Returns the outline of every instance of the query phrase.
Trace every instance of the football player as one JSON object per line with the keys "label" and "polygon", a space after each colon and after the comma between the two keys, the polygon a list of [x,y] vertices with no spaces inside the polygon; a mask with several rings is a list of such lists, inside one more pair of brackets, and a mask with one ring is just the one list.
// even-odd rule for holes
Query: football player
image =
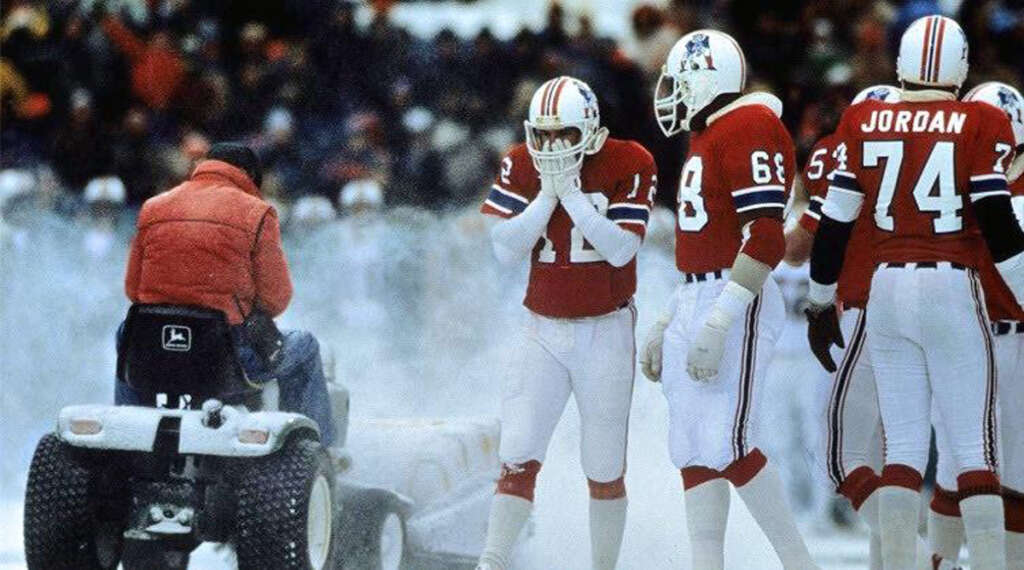
{"label": "football player", "polygon": [[587,84],[573,77],[560,77],[544,83],[533,96],[525,126],[526,142],[509,151],[481,211],[504,219],[492,229],[493,250],[502,263],[530,260],[529,282],[526,293],[527,322],[512,347],[512,363],[505,375],[500,452],[503,469],[492,504],[485,548],[479,569],[508,569],[514,543],[531,510],[535,484],[550,439],[570,394],[574,394],[580,414],[582,466],[589,483],[592,568],[613,569],[618,557],[626,516],[625,461],[628,420],[634,382],[636,254],[644,235],[656,187],[656,169],[651,155],[638,143],[610,138],[607,129],[601,126],[597,99]]}
{"label": "football player", "polygon": [[[865,345],[865,314],[872,272],[871,243],[874,224],[862,214],[855,227],[838,283],[837,299],[841,309],[839,327],[848,343],[843,350],[831,348],[829,330],[815,322],[819,314],[810,314],[809,339],[813,352],[828,372],[834,373],[832,384],[821,396],[826,436],[822,455],[827,475],[838,493],[846,497],[870,529],[870,569],[881,569],[880,533],[876,492],[883,453],[883,442],[874,375]],[[809,195],[809,204],[796,226],[787,235],[787,262],[800,265],[808,259],[833,171],[843,159],[844,149],[837,146],[834,134],[822,138],[812,149],[803,173],[804,186]],[[863,90],[852,100],[854,105],[868,99],[889,102],[899,101],[900,89],[887,85],[876,85]]]}
{"label": "football player", "polygon": [[[999,467],[1003,490],[1006,537],[1007,567],[1013,570],[1024,570],[1024,445],[1024,384],[1021,380],[1024,375],[1024,312],[1000,276],[987,250],[982,250],[979,271],[989,317],[992,322],[993,345],[998,379],[998,396],[1001,409],[1000,428],[1002,456]],[[942,422],[933,420],[939,454],[935,489],[929,513],[928,530],[934,560],[956,562],[963,539],[964,528],[957,502],[955,465]],[[1024,204],[1024,153],[1024,97],[1011,85],[989,81],[978,86],[964,96],[962,100],[984,102],[1002,110],[1011,123],[1018,156],[1007,172],[1013,204],[1018,221],[1022,220],[1020,206]]]}
{"label": "football player", "polygon": [[694,569],[722,569],[723,545],[732,483],[787,569],[815,568],[793,520],[778,473],[758,447],[760,392],[784,319],[783,295],[769,273],[783,257],[785,246],[782,218],[795,170],[794,143],[780,120],[782,103],[767,92],[742,95],[747,73],[744,55],[732,36],[716,31],[700,30],[683,36],[670,51],[656,90],[655,114],[666,137],[690,130],[693,134],[679,185],[675,259],[682,276],[666,313],[649,333],[642,358],[644,372],[653,381],[661,380],[670,411],[669,447],[672,460],[681,471]]}
{"label": "football player", "polygon": [[885,459],[878,494],[883,565],[885,569],[910,568],[915,565],[917,521],[923,473],[928,460],[932,397],[936,400],[955,461],[960,506],[973,568],[1002,569],[1006,564],[1003,506],[996,466],[996,390],[989,324],[977,271],[978,250],[988,247],[999,271],[1016,299],[1024,298],[1024,234],[1012,214],[1006,176],[1015,149],[1012,132],[1001,111],[983,103],[957,101],[957,94],[967,75],[967,40],[958,23],[942,16],[929,16],[912,23],[901,39],[897,69],[903,92],[901,102],[888,104],[869,100],[847,108],[837,130],[836,144],[845,150],[845,158],[834,172],[812,249],[809,299],[814,322],[830,330],[834,343],[843,344],[835,304],[836,286],[854,223],[865,205],[875,220],[873,250],[876,266],[866,313],[867,341],[875,374],[886,444]]}

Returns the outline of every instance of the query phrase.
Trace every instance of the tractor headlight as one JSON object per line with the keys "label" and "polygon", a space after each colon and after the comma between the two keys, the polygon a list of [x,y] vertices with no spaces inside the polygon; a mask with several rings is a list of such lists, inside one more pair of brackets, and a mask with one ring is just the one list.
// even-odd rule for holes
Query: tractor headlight
{"label": "tractor headlight", "polygon": [[86,418],[75,418],[70,421],[70,430],[72,434],[79,435],[94,435],[100,433],[102,430],[102,424],[99,420]]}
{"label": "tractor headlight", "polygon": [[238,434],[238,442],[245,444],[257,444],[261,445],[266,443],[269,438],[269,431],[261,429],[241,429]]}

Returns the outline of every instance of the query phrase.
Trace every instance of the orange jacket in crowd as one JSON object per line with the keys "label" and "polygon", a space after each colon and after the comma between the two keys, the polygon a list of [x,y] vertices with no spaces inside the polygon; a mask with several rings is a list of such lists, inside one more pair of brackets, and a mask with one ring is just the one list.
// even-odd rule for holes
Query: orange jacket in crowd
{"label": "orange jacket in crowd", "polygon": [[195,305],[222,310],[231,324],[240,324],[253,307],[257,306],[276,317],[286,309],[292,294],[292,284],[282,248],[278,218],[273,207],[261,199],[259,190],[243,170],[219,160],[205,160],[197,166],[190,180],[145,202],[139,215],[136,235],[132,242],[125,282],[127,296],[134,302]]}
{"label": "orange jacket in crowd", "polygon": [[168,108],[185,77],[185,63],[173,46],[164,46],[154,42],[147,43],[142,41],[119,20],[113,17],[107,17],[102,23],[104,29],[111,40],[128,59],[131,67],[131,78],[133,94],[153,110],[164,110]]}

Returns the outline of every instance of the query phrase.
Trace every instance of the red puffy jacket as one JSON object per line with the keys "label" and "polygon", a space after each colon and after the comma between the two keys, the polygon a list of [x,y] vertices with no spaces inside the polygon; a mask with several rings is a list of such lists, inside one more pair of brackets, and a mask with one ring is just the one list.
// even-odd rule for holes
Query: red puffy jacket
{"label": "red puffy jacket", "polygon": [[195,305],[223,310],[231,324],[240,324],[255,305],[276,317],[286,309],[292,294],[292,286],[286,260],[281,245],[279,222],[274,207],[261,199],[258,189],[244,171],[220,160],[205,160],[198,165],[190,180],[145,202],[138,218],[136,235],[133,240],[125,278],[126,294],[133,302]]}

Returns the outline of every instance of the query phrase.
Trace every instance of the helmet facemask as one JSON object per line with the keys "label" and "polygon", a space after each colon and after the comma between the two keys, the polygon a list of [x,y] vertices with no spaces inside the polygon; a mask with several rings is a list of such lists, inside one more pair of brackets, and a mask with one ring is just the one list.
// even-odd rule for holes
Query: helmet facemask
{"label": "helmet facemask", "polygon": [[1024,143],[1018,147],[1017,155],[1013,162],[1007,170],[1007,178],[1010,183],[1016,182],[1024,173]]}
{"label": "helmet facemask", "polygon": [[536,121],[523,121],[526,133],[526,146],[536,169],[540,175],[560,175],[580,170],[585,156],[595,154],[600,150],[608,135],[607,128],[599,127],[597,118],[571,123],[563,123],[557,120],[546,120],[543,116]]}
{"label": "helmet facemask", "polygon": [[656,87],[655,96],[655,112],[659,126],[666,137],[670,137],[684,130],[691,130],[691,120],[718,96],[718,86],[715,74],[707,69],[685,70],[678,74],[668,73],[667,66],[663,66],[662,72]]}

